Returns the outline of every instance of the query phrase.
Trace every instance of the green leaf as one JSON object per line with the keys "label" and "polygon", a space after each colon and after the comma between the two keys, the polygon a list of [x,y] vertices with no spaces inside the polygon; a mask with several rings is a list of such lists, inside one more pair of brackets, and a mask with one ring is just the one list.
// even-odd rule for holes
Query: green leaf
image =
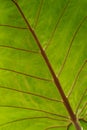
{"label": "green leaf", "polygon": [[[34,38],[32,34],[29,30],[26,24],[16,6],[11,0],[0,0],[0,62],[0,130],[49,130],[74,130],[70,117],[60,95],[60,92],[58,91],[48,67]],[[76,115],[83,129],[86,130],[87,128],[87,0],[68,0],[31,0],[14,0],[19,5],[39,40],[43,49],[44,49],[52,67],[60,82],[63,90],[70,104],[73,111]]]}

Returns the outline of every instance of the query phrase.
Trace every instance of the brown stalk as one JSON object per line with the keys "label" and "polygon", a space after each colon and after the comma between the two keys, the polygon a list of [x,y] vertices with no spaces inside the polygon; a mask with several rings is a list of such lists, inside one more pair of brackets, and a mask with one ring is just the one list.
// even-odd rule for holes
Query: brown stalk
{"label": "brown stalk", "polygon": [[47,56],[44,50],[41,45],[41,44],[35,32],[32,28],[30,24],[26,18],[23,12],[22,11],[22,10],[16,0],[12,0],[13,2],[16,6],[21,15],[25,22],[27,26],[33,37],[36,42],[36,43],[40,50],[42,56],[46,64],[47,65],[50,72],[52,76],[56,87],[61,96],[64,103],[65,107],[68,112],[71,119],[76,129],[77,130],[81,130],[82,129],[79,123],[78,124],[78,120],[72,109],[72,108],[64,92],[58,78],[57,77],[53,69]]}

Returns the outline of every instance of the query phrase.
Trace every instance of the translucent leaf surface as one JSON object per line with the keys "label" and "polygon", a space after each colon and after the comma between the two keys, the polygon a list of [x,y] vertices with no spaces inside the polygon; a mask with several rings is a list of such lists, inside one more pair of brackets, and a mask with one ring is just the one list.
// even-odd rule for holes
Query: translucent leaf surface
{"label": "translucent leaf surface", "polygon": [[[0,0],[0,130],[61,130],[72,130],[76,129],[72,125],[69,115],[65,107],[61,97],[55,85],[50,72],[43,58],[34,38],[31,33],[28,29],[15,4],[10,0]],[[17,2],[20,6],[32,28],[35,32],[41,44],[44,49],[51,64],[55,73],[58,77],[60,81],[62,87],[68,99],[73,110],[78,117],[82,126],[86,130],[87,128],[87,0],[39,0],[17,0]]]}

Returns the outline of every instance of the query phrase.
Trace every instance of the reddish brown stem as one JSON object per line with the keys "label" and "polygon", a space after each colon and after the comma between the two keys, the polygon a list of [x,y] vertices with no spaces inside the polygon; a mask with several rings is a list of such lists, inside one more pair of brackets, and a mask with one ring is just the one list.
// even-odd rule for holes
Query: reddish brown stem
{"label": "reddish brown stem", "polygon": [[76,130],[81,130],[81,128],[78,122],[77,121],[76,115],[75,115],[69,102],[63,90],[58,78],[57,77],[53,69],[47,56],[43,48],[42,47],[40,42],[36,34],[29,23],[21,9],[19,5],[16,0],[12,0],[13,2],[16,6],[19,11],[27,26],[33,37],[36,42],[36,43],[40,50],[43,58],[46,64],[47,65],[50,72],[52,76],[56,87],[61,96],[65,106],[69,114],[72,121],[75,126]]}

